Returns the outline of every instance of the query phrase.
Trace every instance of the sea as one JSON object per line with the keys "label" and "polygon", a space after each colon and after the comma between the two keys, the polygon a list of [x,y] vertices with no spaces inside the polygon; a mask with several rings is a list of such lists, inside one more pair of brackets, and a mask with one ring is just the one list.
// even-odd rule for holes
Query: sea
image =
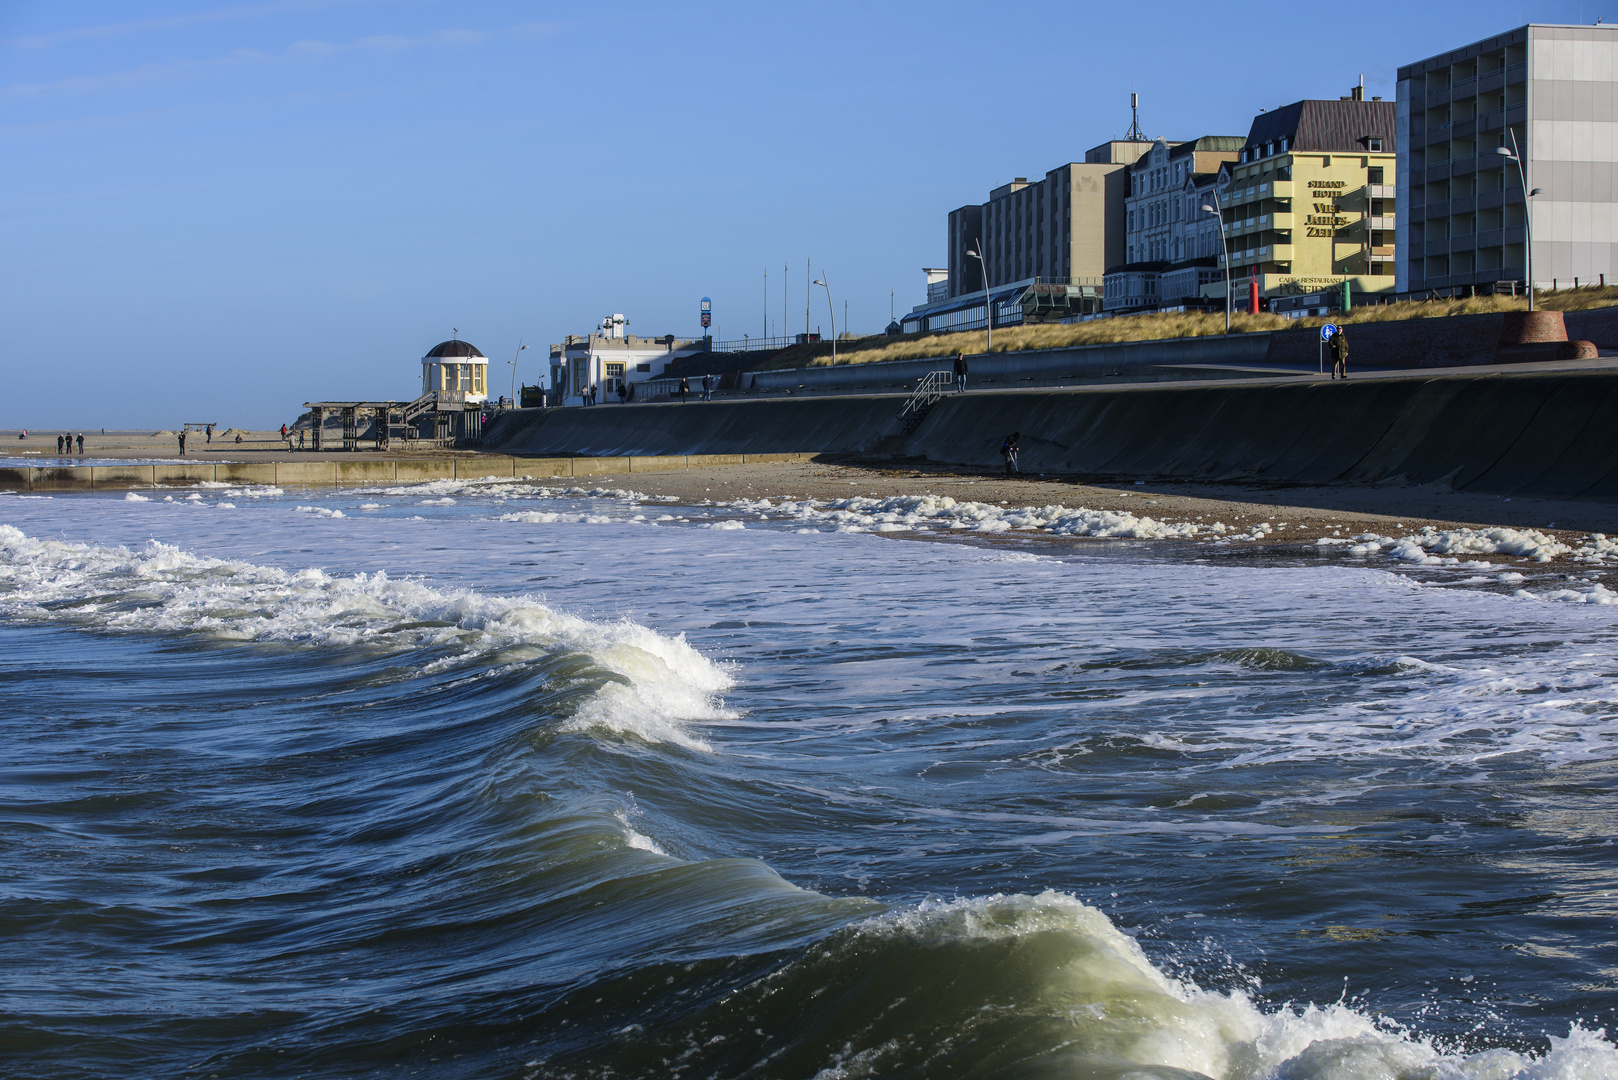
{"label": "sea", "polygon": [[1508,530],[1339,535],[1266,548],[1259,526],[924,498],[675,503],[622,488],[572,488],[512,480],[333,490],[250,488],[0,496],[0,1075],[12,1078],[1083,1078],[1087,1080],[1579,1080],[1618,1077],[1618,610],[1611,543]]}

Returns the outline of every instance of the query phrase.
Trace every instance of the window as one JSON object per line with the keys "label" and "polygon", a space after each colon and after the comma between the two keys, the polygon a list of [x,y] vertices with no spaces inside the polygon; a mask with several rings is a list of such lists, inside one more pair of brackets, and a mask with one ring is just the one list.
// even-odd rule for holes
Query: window
{"label": "window", "polygon": [[473,391],[476,395],[485,393],[485,387],[486,365],[473,365]]}
{"label": "window", "polygon": [[1382,152],[1382,139],[1373,137],[1368,140],[1369,148],[1370,152]]}
{"label": "window", "polygon": [[1371,167],[1367,169],[1367,183],[1381,186],[1384,182],[1384,169],[1381,167]]}
{"label": "window", "polygon": [[637,363],[636,368],[637,372],[644,373],[650,373],[651,369],[651,363]]}

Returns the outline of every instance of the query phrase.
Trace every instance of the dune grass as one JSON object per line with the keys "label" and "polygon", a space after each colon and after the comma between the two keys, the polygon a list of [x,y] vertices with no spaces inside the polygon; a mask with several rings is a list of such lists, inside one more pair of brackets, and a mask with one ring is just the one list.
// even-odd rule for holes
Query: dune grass
{"label": "dune grass", "polygon": [[[997,328],[993,335],[993,352],[1037,350],[1085,345],[1217,335],[1225,332],[1223,313],[1151,313],[1070,324],[1037,324]],[[1329,321],[1342,324],[1366,323],[1527,310],[1525,297],[1481,296],[1468,298],[1413,301],[1356,308],[1348,314],[1288,320],[1278,315],[1237,313],[1232,317],[1231,332],[1242,333],[1292,328],[1316,328]],[[957,353],[983,354],[986,334],[984,330],[872,337],[837,342],[837,364],[952,357]],[[1568,311],[1618,305],[1618,286],[1594,286],[1537,294],[1539,308]],[[790,347],[751,370],[772,370],[831,365],[833,357],[830,342]]]}

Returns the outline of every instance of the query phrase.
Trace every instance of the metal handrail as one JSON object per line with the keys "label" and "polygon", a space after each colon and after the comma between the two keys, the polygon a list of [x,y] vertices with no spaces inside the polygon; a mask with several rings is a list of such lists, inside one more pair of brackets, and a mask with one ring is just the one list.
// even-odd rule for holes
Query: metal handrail
{"label": "metal handrail", "polygon": [[919,382],[899,414],[900,419],[913,411],[928,407],[945,396],[955,379],[955,372],[951,369],[939,369],[927,373]]}

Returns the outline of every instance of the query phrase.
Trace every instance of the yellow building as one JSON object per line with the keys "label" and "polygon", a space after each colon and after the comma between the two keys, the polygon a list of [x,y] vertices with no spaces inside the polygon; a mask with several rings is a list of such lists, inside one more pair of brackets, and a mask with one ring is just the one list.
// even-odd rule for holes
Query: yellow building
{"label": "yellow building", "polygon": [[[1257,115],[1237,162],[1226,166],[1230,179],[1223,211],[1233,284],[1240,303],[1251,280],[1258,280],[1262,296],[1308,293],[1339,286],[1347,279],[1356,293],[1394,290],[1396,106],[1376,98],[1366,101],[1358,87],[1351,95],[1335,101],[1307,100]],[[1204,295],[1224,294],[1223,283],[1205,288]]]}

